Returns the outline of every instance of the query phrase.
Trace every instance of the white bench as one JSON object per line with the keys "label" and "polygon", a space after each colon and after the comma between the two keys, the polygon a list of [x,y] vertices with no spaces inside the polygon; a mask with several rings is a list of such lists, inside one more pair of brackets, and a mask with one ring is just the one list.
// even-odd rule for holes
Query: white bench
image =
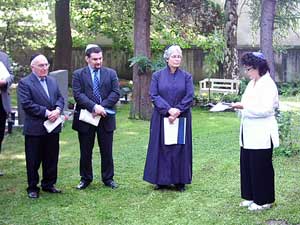
{"label": "white bench", "polygon": [[207,78],[199,82],[200,88],[200,96],[202,93],[206,93],[209,91],[212,93],[232,93],[237,94],[239,90],[239,86],[240,82],[239,80],[225,79]]}

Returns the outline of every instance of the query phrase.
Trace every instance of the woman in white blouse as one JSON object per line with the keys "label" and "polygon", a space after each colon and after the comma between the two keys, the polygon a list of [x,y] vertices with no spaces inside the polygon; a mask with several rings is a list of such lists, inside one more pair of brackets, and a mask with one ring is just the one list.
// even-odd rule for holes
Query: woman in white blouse
{"label": "woman in white blouse", "polygon": [[261,210],[270,208],[275,201],[274,178],[274,171],[272,161],[273,148],[278,147],[279,143],[278,125],[275,116],[275,109],[278,108],[278,93],[276,85],[272,78],[270,77],[268,64],[263,54],[259,52],[251,52],[243,54],[241,61],[247,74],[251,80],[247,86],[240,102],[231,104],[233,108],[240,109],[242,113],[240,133],[240,144],[241,148],[240,153],[241,196],[244,200],[239,204],[246,207],[250,210]]}

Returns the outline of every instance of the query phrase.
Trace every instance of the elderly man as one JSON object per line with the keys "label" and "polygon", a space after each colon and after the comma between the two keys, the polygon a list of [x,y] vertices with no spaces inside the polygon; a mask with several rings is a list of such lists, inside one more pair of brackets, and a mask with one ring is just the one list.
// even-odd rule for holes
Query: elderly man
{"label": "elderly man", "polygon": [[42,162],[43,176],[41,182],[42,191],[53,193],[60,193],[61,191],[54,186],[57,180],[57,169],[59,150],[59,134],[61,130],[61,125],[59,125],[52,131],[49,134],[44,126],[44,122],[47,120],[54,123],[60,116],[61,112],[64,107],[64,100],[60,92],[57,81],[52,77],[48,77],[49,64],[47,59],[44,55],[39,54],[32,56],[30,65],[32,73],[19,81],[19,88],[18,92],[21,105],[25,113],[25,118],[23,132],[25,136],[25,150],[28,185],[27,191],[29,198],[39,198],[39,186],[38,188],[39,178],[38,170]]}
{"label": "elderly man", "polygon": [[[2,63],[2,69],[7,71],[1,71],[0,69],[0,152],[1,152],[3,137],[4,139],[5,126],[7,115],[11,112],[10,97],[8,90],[13,81],[13,77],[10,64],[8,55],[1,51],[0,52],[0,63]],[[0,172],[0,176],[4,175],[2,174],[4,173]],[[8,76],[6,76],[6,75],[8,71]]]}
{"label": "elderly man", "polygon": [[[109,68],[102,66],[103,56],[101,48],[96,45],[88,45],[86,49],[86,54],[85,59],[88,65],[86,67],[76,70],[73,75],[73,94],[77,104],[74,114],[73,129],[77,131],[80,145],[80,172],[81,180],[76,189],[84,189],[93,181],[92,160],[92,152],[96,135],[97,133],[98,143],[100,149],[101,159],[101,170],[102,180],[105,185],[113,189],[117,188],[117,183],[113,180],[114,172],[114,168],[112,152],[113,134],[116,127],[116,122],[113,109],[116,103],[118,102],[120,94],[119,89],[119,84],[116,72]],[[79,116],[82,109],[86,109],[95,116],[96,115],[102,116],[101,117],[99,124],[95,126],[80,120]]]}

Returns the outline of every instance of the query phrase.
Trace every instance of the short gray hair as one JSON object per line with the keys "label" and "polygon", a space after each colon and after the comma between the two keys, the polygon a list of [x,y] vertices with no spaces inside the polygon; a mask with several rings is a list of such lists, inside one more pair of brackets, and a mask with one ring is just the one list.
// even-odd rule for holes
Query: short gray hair
{"label": "short gray hair", "polygon": [[181,55],[182,55],[182,51],[179,45],[172,45],[166,49],[163,56],[164,59],[167,60],[169,59],[172,53],[177,52]]}

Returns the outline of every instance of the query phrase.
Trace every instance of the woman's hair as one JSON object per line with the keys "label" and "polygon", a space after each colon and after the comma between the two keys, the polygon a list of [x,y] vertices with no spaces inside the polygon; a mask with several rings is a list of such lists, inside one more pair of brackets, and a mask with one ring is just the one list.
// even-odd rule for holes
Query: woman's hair
{"label": "woman's hair", "polygon": [[177,52],[181,55],[182,55],[182,51],[180,47],[181,46],[176,45],[172,45],[168,47],[167,47],[165,51],[164,52],[163,58],[167,61],[170,57],[172,53]]}
{"label": "woman's hair", "polygon": [[268,64],[263,54],[259,52],[246,52],[248,53],[244,53],[241,59],[241,61],[242,65],[251,67],[258,70],[260,76],[266,75],[265,74],[269,71],[270,71]]}

